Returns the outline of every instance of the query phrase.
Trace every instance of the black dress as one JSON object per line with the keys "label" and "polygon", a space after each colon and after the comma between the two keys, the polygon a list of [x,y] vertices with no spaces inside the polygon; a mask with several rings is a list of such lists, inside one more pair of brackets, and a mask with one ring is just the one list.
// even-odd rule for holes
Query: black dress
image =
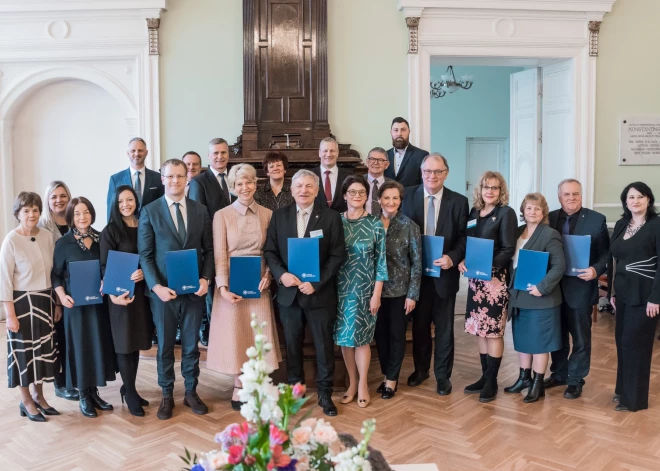
{"label": "black dress", "polygon": [[[148,298],[145,294],[147,288],[144,280],[136,283],[134,293],[134,301],[127,306],[116,305],[108,298],[108,305],[113,342],[116,353],[127,354],[142,350],[148,350],[152,347],[151,341],[153,329],[153,321]],[[100,242],[100,259],[102,276],[104,275],[109,251],[111,250],[137,254],[137,227],[133,228],[124,225],[127,237],[120,233],[114,225],[108,225],[102,232]]]}
{"label": "black dress", "polygon": [[[64,308],[64,325],[66,341],[66,382],[66,389],[83,389],[106,386],[107,381],[115,381],[115,361],[106,302],[99,304]],[[99,244],[93,242],[89,250],[83,250],[78,244],[72,232],[68,232],[56,242],[51,280],[54,289],[63,286],[67,294],[71,293],[68,263],[78,261],[98,260],[100,252]]]}

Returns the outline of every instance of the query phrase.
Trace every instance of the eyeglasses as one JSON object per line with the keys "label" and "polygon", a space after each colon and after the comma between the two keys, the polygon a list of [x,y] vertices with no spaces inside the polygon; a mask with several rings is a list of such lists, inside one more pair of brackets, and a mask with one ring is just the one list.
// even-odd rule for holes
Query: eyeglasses
{"label": "eyeglasses", "polygon": [[481,187],[483,190],[490,191],[498,191],[502,188],[499,186],[483,186]]}
{"label": "eyeglasses", "polygon": [[432,175],[436,175],[434,176],[439,177],[444,173],[448,171],[448,169],[438,170],[428,170],[424,169],[426,170],[422,170],[422,172],[425,177],[429,177]]}
{"label": "eyeglasses", "polygon": [[184,175],[169,175],[165,176],[162,176],[169,181],[174,181],[178,179],[186,179],[186,176]]}
{"label": "eyeglasses", "polygon": [[352,197],[359,196],[361,197],[366,196],[367,192],[364,190],[348,190],[347,193]]}
{"label": "eyeglasses", "polygon": [[368,157],[367,160],[373,163],[378,164],[383,164],[387,162],[387,160],[385,159],[374,158]]}

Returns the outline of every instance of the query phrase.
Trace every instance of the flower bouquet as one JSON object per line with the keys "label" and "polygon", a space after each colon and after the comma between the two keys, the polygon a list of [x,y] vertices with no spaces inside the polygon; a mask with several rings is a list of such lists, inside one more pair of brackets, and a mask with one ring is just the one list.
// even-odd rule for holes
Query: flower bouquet
{"label": "flower bouquet", "polygon": [[255,334],[255,345],[247,350],[248,361],[244,363],[240,379],[243,387],[240,391],[241,415],[245,418],[245,422],[232,424],[216,435],[215,442],[220,445],[220,449],[194,456],[186,449],[186,456],[182,458],[189,471],[233,470],[286,471],[328,470],[349,471],[371,471],[368,443],[375,428],[375,418],[365,421],[362,428],[363,440],[353,447],[346,448],[332,425],[324,420],[304,417],[294,425],[290,422],[306,402],[304,385],[298,384],[294,386],[282,384],[275,386],[269,376],[274,370],[265,360],[264,355],[273,348],[263,333],[266,324],[258,325],[253,314],[251,324]]}

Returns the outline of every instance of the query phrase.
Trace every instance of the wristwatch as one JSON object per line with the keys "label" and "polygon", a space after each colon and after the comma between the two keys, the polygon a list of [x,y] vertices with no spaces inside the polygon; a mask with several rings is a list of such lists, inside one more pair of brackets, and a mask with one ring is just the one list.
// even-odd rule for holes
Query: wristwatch
{"label": "wristwatch", "polygon": [[208,285],[210,286],[211,285],[211,281],[208,277],[204,276],[201,277],[201,278],[206,280]]}

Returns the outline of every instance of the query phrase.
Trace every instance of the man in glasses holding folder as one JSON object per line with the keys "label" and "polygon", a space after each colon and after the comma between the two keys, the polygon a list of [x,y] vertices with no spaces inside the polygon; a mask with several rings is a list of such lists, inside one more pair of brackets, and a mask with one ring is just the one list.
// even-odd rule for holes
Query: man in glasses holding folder
{"label": "man in glasses holding folder", "polygon": [[[549,388],[562,385],[568,385],[563,396],[568,399],[576,399],[581,396],[584,380],[590,369],[592,313],[593,306],[598,303],[598,279],[606,270],[609,248],[609,236],[604,215],[589,209],[582,207],[582,187],[580,181],[573,179],[565,179],[558,185],[558,195],[561,209],[549,212],[549,225],[565,236],[590,236],[589,267],[576,270],[575,274],[564,275],[560,283],[563,296],[561,312],[562,349],[552,353],[551,376],[545,380],[545,387]],[[570,243],[564,238],[564,248]],[[569,342],[569,333],[572,341],[572,352]]]}
{"label": "man in glasses holding folder", "polygon": [[[171,419],[174,405],[173,392],[175,379],[174,370],[174,348],[177,324],[180,320],[181,336],[181,372],[185,382],[184,406],[190,407],[195,414],[206,414],[209,410],[196,393],[199,371],[198,333],[205,308],[205,299],[210,281],[214,275],[214,266],[212,224],[205,206],[185,197],[186,175],[187,170],[184,161],[173,159],[164,162],[161,170],[162,180],[165,187],[165,195],[142,209],[138,232],[138,251],[145,280],[150,291],[150,303],[158,338],[157,368],[159,385],[162,389],[163,397],[157,415],[160,420]],[[195,293],[177,295],[168,285],[166,253],[192,249],[196,251],[199,280],[192,280],[200,286]]]}

